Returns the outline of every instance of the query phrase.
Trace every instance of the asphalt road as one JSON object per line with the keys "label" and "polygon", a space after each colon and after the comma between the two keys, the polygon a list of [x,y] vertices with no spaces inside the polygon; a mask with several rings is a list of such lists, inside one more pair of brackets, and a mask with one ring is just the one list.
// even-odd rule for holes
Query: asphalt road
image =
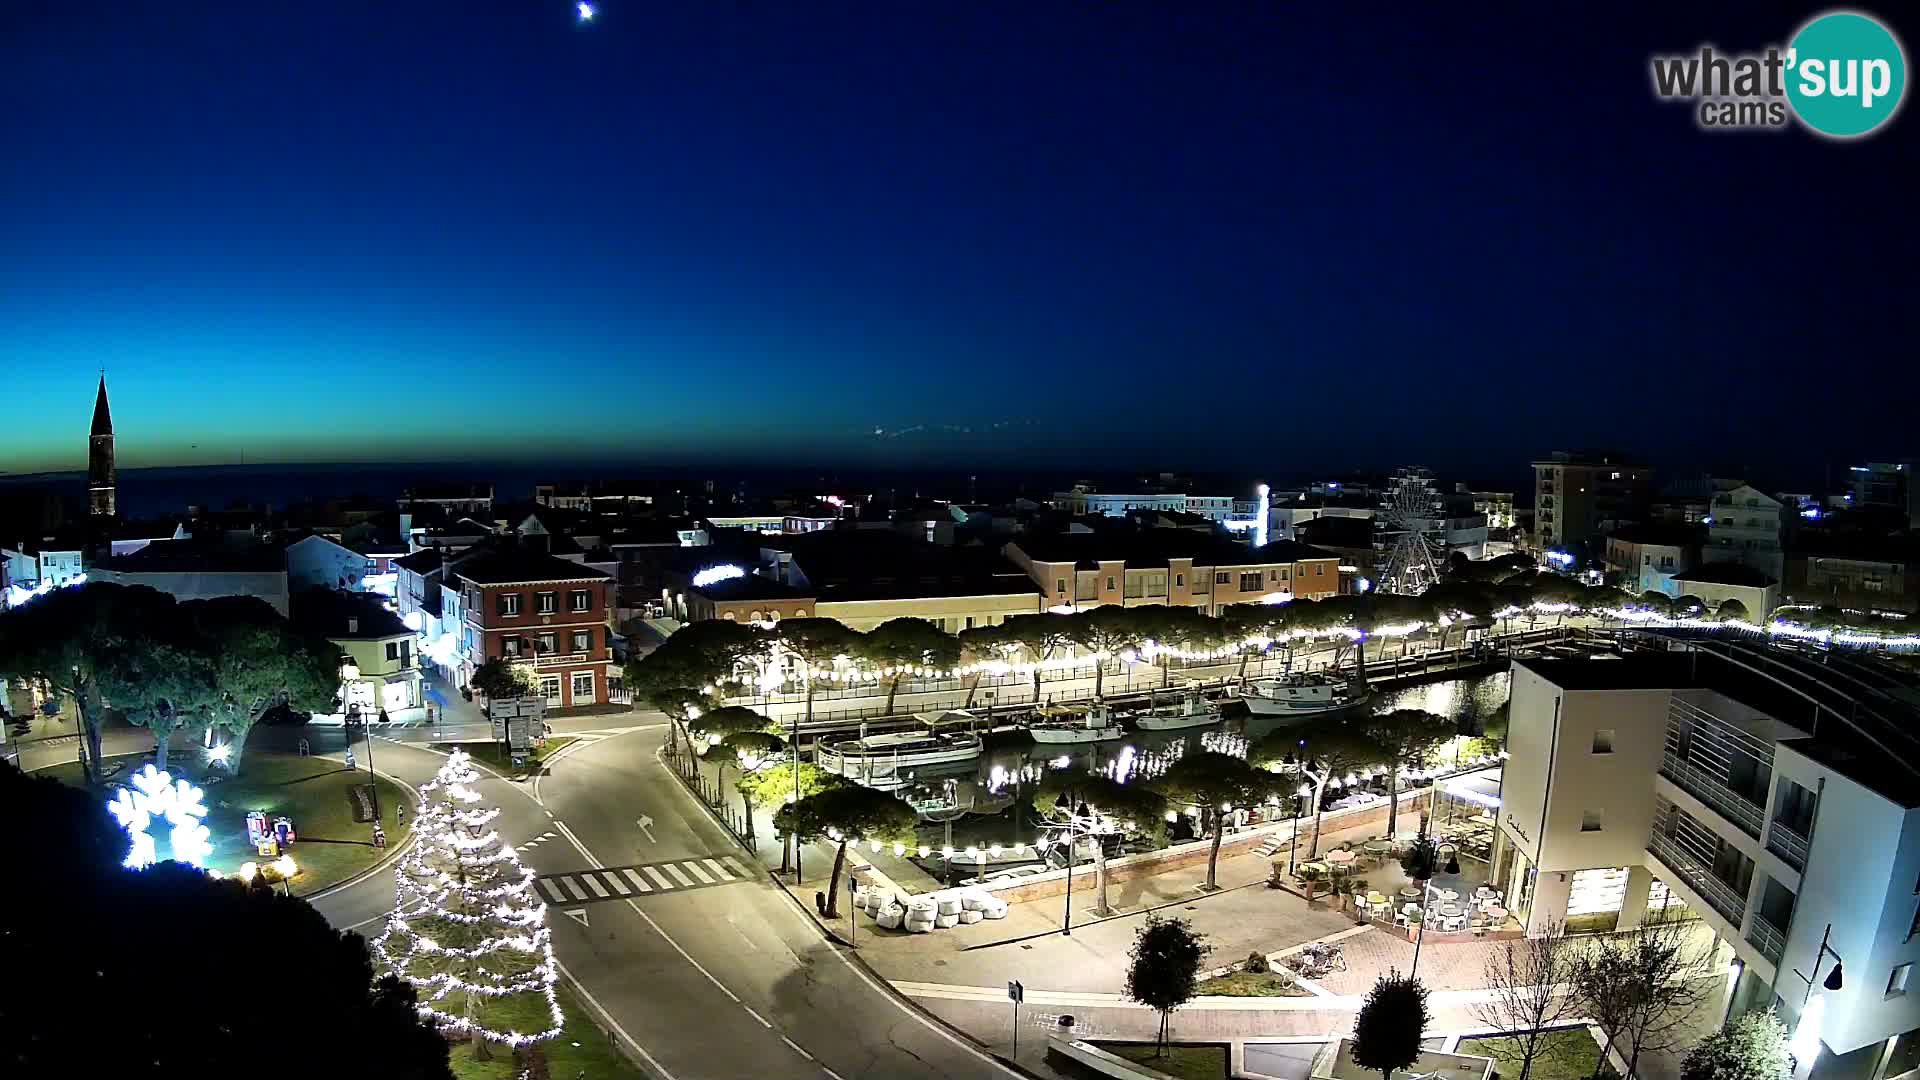
{"label": "asphalt road", "polygon": [[[533,784],[488,777],[478,790],[503,809],[497,827],[553,889],[570,881],[588,900],[549,904],[556,955],[572,979],[650,1069],[668,1080],[753,1076],[776,1079],[1017,1076],[909,1006],[845,956],[740,850],[656,758],[667,734],[663,725],[581,740],[549,761],[549,773]],[[392,877],[381,872],[316,897],[315,904],[335,925],[373,934],[393,901]],[[376,766],[416,786],[430,778],[444,759],[434,751],[382,741],[376,745]],[[589,882],[580,872],[617,867]]]}

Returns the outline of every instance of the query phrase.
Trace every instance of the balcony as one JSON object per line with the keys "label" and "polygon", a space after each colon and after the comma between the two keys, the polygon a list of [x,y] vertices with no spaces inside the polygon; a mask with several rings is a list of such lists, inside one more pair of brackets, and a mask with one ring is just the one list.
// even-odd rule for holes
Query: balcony
{"label": "balcony", "polygon": [[1713,774],[1693,764],[1670,750],[1664,757],[1660,772],[1680,788],[1715,810],[1718,814],[1756,839],[1760,838],[1764,815],[1763,809],[1725,785]]}
{"label": "balcony", "polygon": [[1677,879],[1676,884],[1683,884],[1701,896],[1721,915],[1736,926],[1743,921],[1746,897],[1734,887],[1716,876],[1709,865],[1702,862],[1693,852],[1671,837],[1657,832],[1648,841],[1647,850],[1668,867]]}
{"label": "balcony", "polygon": [[572,666],[592,662],[595,658],[591,652],[567,653],[569,654],[548,653],[531,656],[509,657],[512,662],[529,666],[537,669],[553,667]]}
{"label": "balcony", "polygon": [[1786,932],[1757,913],[1751,921],[1751,925],[1745,939],[1777,966],[1782,960],[1786,943]]}
{"label": "balcony", "polygon": [[1777,820],[1770,825],[1767,836],[1767,849],[1779,856],[1796,870],[1804,871],[1809,852],[1810,839]]}

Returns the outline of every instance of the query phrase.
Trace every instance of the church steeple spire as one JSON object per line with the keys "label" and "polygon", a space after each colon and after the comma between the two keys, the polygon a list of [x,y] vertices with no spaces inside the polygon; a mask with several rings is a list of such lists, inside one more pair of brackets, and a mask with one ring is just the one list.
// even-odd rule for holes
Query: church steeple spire
{"label": "church steeple spire", "polygon": [[113,429],[103,371],[99,381],[91,428],[89,451],[89,513],[96,518],[112,518],[116,512],[116,477]]}

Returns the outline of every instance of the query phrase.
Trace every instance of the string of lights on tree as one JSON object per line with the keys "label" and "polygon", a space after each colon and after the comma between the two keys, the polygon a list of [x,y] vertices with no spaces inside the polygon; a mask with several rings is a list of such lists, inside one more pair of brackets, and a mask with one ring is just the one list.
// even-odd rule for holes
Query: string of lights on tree
{"label": "string of lights on tree", "polygon": [[[414,826],[417,843],[396,866],[396,907],[371,947],[387,968],[416,987],[420,998],[419,1012],[444,1030],[516,1047],[557,1037],[565,1021],[554,990],[559,976],[552,951],[546,906],[533,891],[535,876],[493,827],[499,808],[481,805],[481,796],[472,788],[480,776],[465,751],[455,751],[433,780],[424,786]],[[482,1022],[489,1002],[516,995],[537,995],[545,1000],[548,1028],[534,1032],[492,1029]]]}

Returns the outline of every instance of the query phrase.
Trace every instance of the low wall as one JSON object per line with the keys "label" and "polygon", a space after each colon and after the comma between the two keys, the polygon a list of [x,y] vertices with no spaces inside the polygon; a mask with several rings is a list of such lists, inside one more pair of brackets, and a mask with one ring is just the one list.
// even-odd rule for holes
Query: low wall
{"label": "low wall", "polygon": [[[1114,884],[1191,866],[1206,865],[1212,840],[1198,840],[1154,851],[1118,857],[1107,862],[1109,884]],[[1067,872],[1063,869],[1032,877],[981,887],[1010,902],[1022,902],[1063,895],[1066,891]],[[1285,851],[1294,822],[1290,821],[1245,830],[1222,838],[1221,857],[1243,855],[1278,837],[1281,841],[1281,851]],[[1390,803],[1386,801],[1323,815],[1321,834],[1367,826],[1385,827]],[[1401,792],[1400,802],[1403,820],[1414,812],[1429,791],[1424,787]],[[1073,891],[1093,891],[1096,886],[1096,877],[1091,866],[1076,866],[1073,875]],[[1311,841],[1312,819],[1302,818],[1299,824],[1302,839]]]}
{"label": "low wall", "polygon": [[1168,1074],[1134,1063],[1070,1036],[1049,1034],[1048,1039],[1048,1056],[1050,1060],[1065,1059],[1095,1074],[1123,1080],[1167,1080]]}

